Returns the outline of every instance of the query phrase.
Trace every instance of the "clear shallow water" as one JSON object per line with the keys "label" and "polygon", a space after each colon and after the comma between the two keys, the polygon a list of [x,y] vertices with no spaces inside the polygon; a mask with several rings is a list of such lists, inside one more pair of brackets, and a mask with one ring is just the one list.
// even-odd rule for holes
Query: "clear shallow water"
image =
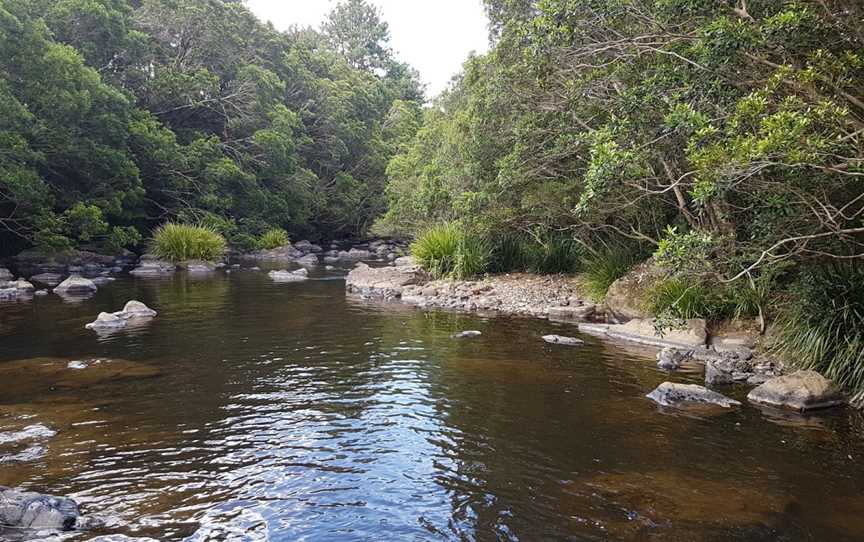
{"label": "clear shallow water", "polygon": [[[104,532],[75,535],[73,541],[108,532],[172,541],[249,540],[538,540],[841,541],[864,540],[864,427],[860,415],[843,411],[811,419],[785,418],[750,407],[726,412],[679,413],[660,410],[643,396],[667,377],[654,368],[649,352],[588,337],[585,348],[552,347],[540,341],[541,334],[574,330],[535,320],[499,319],[367,304],[344,297],[344,283],[335,275],[300,284],[273,284],[264,273],[241,272],[204,279],[124,280],[102,288],[95,297],[74,305],[53,296],[0,307],[0,435],[41,423],[57,433],[54,437],[0,444],[0,484],[74,496],[86,511],[108,517],[112,526]],[[134,297],[159,310],[159,317],[146,326],[101,337],[82,328],[102,310],[117,310]],[[479,339],[452,341],[450,334],[467,328],[484,331]],[[118,359],[78,370],[66,368],[70,360]],[[699,381],[695,371],[674,377],[682,381]]]}

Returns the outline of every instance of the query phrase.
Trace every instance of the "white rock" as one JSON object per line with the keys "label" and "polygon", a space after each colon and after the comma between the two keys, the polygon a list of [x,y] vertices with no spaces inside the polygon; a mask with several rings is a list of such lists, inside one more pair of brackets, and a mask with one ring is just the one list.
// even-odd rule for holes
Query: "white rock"
{"label": "white rock", "polygon": [[122,312],[130,317],[144,318],[157,316],[158,312],[150,308],[143,303],[132,299],[131,301],[127,302],[122,311]]}
{"label": "white rock", "polygon": [[85,326],[86,329],[98,330],[119,329],[123,328],[127,326],[127,320],[119,317],[116,314],[101,312],[95,321]]}
{"label": "white rock", "polygon": [[475,338],[481,336],[482,332],[475,330],[467,330],[452,334],[452,338],[456,339],[467,338]]}
{"label": "white rock", "polygon": [[267,274],[274,282],[300,282],[308,280],[308,271],[304,269],[299,271],[291,272],[286,270],[272,271]]}

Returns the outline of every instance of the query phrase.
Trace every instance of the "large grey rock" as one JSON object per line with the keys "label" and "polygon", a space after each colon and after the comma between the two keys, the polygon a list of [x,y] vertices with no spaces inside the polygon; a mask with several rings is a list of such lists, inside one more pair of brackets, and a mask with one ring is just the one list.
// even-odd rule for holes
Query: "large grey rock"
{"label": "large grey rock", "polygon": [[420,266],[413,266],[385,267],[373,268],[360,262],[346,277],[346,287],[349,292],[371,297],[394,298],[400,297],[405,286],[424,284],[431,278]]}
{"label": "large grey rock", "polygon": [[623,277],[615,281],[609,288],[604,301],[608,314],[616,321],[625,321],[636,318],[641,319],[647,319],[652,316],[646,307],[644,301],[646,292],[658,282],[666,277],[668,272],[654,262],[653,258],[635,267]]}
{"label": "large grey rock", "polygon": [[665,330],[662,334],[657,331],[654,319],[634,319],[622,325],[610,325],[606,334],[610,336],[642,343],[666,347],[668,346],[689,349],[695,348],[704,349],[707,339],[707,331],[705,319],[692,319],[685,321],[683,329],[677,329]]}
{"label": "large grey rock", "polygon": [[85,326],[85,329],[97,330],[113,330],[125,328],[127,325],[127,319],[116,315],[118,314],[101,312],[95,321],[90,323]]}
{"label": "large grey rock", "polygon": [[308,271],[305,269],[301,269],[296,271],[290,272],[285,270],[273,271],[269,272],[268,275],[274,282],[302,282],[308,280]]}
{"label": "large grey rock", "polygon": [[0,268],[0,281],[10,281],[13,279],[13,275],[8,269],[1,267]]}
{"label": "large grey rock", "polygon": [[316,266],[320,263],[317,255],[311,253],[296,260],[297,264],[305,266]]}
{"label": "large grey rock", "polygon": [[94,292],[98,289],[95,283],[91,280],[77,275],[73,275],[68,278],[58,285],[54,290],[54,292],[61,295],[66,294],[72,295],[79,294],[89,294]]}
{"label": "large grey rock", "polygon": [[304,253],[290,244],[283,246],[268,250],[264,250],[248,254],[241,256],[245,259],[249,259],[259,261],[284,262],[290,262],[305,255]]}
{"label": "large grey rock", "polygon": [[42,273],[30,277],[30,281],[39,283],[49,287],[54,287],[61,283],[64,279],[64,275],[57,273]]}
{"label": "large grey rock", "polygon": [[371,251],[356,248],[352,248],[347,252],[340,252],[339,257],[344,260],[360,260],[369,259],[373,257],[373,255]]}
{"label": "large grey rock", "polygon": [[775,407],[803,411],[826,408],[843,404],[845,400],[839,388],[831,381],[814,371],[798,371],[793,374],[772,378],[754,389],[748,394],[748,400],[754,403]]}
{"label": "large grey rock", "polygon": [[689,404],[712,404],[727,408],[734,406],[740,406],[740,402],[708,389],[702,386],[690,384],[681,384],[668,382],[664,382],[646,396],[662,406],[676,407],[685,406]]}
{"label": "large grey rock", "polygon": [[76,528],[78,521],[81,516],[77,503],[71,499],[46,495],[13,489],[0,486],[0,524],[9,527],[24,529],[39,529],[68,531]]}
{"label": "large grey rock", "polygon": [[672,371],[678,370],[682,364],[692,359],[693,353],[689,351],[666,347],[662,349],[656,356],[657,362],[657,366],[663,370]]}
{"label": "large grey rock", "polygon": [[19,279],[13,283],[14,287],[23,292],[31,292],[35,290],[33,284],[23,279]]}
{"label": "large grey rock", "polygon": [[557,335],[546,335],[541,338],[546,342],[552,344],[557,344],[567,346],[579,346],[584,344],[584,341],[577,338]]}
{"label": "large grey rock", "polygon": [[123,310],[119,313],[115,313],[117,316],[125,319],[134,318],[151,318],[157,316],[158,312],[150,308],[140,301],[132,300],[125,304]]}

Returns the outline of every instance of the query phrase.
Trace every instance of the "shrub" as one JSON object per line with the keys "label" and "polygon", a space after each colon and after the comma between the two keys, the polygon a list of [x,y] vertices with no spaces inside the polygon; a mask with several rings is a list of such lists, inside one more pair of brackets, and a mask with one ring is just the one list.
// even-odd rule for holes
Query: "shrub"
{"label": "shrub", "polygon": [[289,237],[287,232],[280,228],[272,228],[263,233],[257,240],[258,249],[267,250],[273,249],[287,245],[289,242]]}
{"label": "shrub", "polygon": [[859,265],[848,264],[828,267],[805,273],[792,290],[793,300],[778,317],[779,339],[777,352],[802,368],[813,369],[818,371],[854,392],[864,392],[864,272]]}
{"label": "shrub", "polygon": [[460,239],[455,257],[454,267],[450,275],[454,278],[459,279],[465,279],[480,275],[486,272],[488,268],[490,257],[490,253],[489,243],[485,240],[477,236],[463,234]]}
{"label": "shrub", "polygon": [[491,252],[488,242],[479,236],[466,233],[457,225],[451,223],[433,227],[418,236],[411,246],[411,253],[417,262],[436,278],[447,278],[466,279],[483,273],[488,270]]}
{"label": "shrub", "polygon": [[200,260],[209,261],[215,261],[221,259],[226,250],[226,242],[223,236],[211,228],[207,227],[173,223],[166,223],[158,228],[153,235],[151,250],[157,257],[172,261]]}
{"label": "shrub", "polygon": [[602,302],[605,298],[609,288],[615,281],[622,277],[634,267],[641,259],[641,252],[625,246],[614,246],[583,260],[582,286],[587,296],[597,302]]}

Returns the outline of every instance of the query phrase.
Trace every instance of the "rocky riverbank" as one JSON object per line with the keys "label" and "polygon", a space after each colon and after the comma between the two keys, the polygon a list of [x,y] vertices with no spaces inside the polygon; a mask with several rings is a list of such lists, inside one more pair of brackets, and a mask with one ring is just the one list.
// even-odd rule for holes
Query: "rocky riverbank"
{"label": "rocky riverbank", "polygon": [[[652,318],[622,316],[621,310],[611,311],[606,305],[592,303],[581,296],[578,280],[567,276],[541,276],[526,274],[503,274],[470,281],[432,280],[424,270],[409,259],[400,259],[389,266],[375,267],[360,262],[346,277],[346,288],[349,293],[363,297],[395,301],[423,308],[433,308],[545,319],[573,324],[578,331],[660,349],[657,355],[658,367],[671,373],[688,364],[704,366],[706,386],[717,387],[736,385],[756,386],[749,399],[756,404],[805,411],[841,404],[839,391],[830,381],[811,371],[800,372],[787,376],[789,370],[782,361],[761,353],[758,345],[760,336],[755,326],[731,325],[712,330],[703,319],[692,319],[673,329],[659,330]],[[736,405],[716,392],[700,386],[680,392],[679,387],[669,384],[647,395],[665,407],[675,403],[711,403],[727,407]],[[622,305],[619,287],[616,309]]]}

